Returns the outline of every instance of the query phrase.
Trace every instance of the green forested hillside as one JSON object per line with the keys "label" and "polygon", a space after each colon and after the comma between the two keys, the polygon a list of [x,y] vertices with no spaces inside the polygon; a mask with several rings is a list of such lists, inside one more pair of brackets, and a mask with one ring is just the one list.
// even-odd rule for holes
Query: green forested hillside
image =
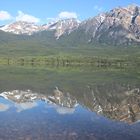
{"label": "green forested hillside", "polygon": [[57,61],[61,61],[60,64],[67,63],[71,63],[66,61],[72,60],[70,61],[76,63],[81,63],[81,61],[85,63],[92,63],[96,62],[101,63],[115,63],[112,65],[121,61],[127,63],[134,63],[138,65],[139,65],[140,53],[140,47],[138,46],[111,46],[111,45],[91,43],[85,42],[85,37],[82,33],[82,30],[80,34],[80,32],[75,32],[72,34],[60,37],[61,38],[57,40],[54,36],[54,32],[45,32],[47,31],[37,33],[31,36],[25,35],[16,35],[8,33],[2,32],[1,30],[0,35],[0,63],[6,62],[10,60],[18,62],[19,61],[24,60],[24,62],[32,61],[32,63],[37,63],[35,62],[41,61],[38,63],[44,63],[44,60],[48,58],[51,63],[60,63]]}

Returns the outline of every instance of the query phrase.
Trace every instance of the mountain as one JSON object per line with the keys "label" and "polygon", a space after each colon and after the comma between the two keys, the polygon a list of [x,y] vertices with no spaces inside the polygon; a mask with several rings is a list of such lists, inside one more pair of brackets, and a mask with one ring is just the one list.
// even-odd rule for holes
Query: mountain
{"label": "mountain", "polygon": [[57,39],[62,35],[66,33],[70,34],[73,30],[79,26],[79,22],[75,19],[62,19],[64,20],[59,20],[55,22],[47,24],[41,25],[36,25],[33,23],[22,21],[18,21],[11,24],[10,24],[0,27],[0,31],[1,30],[5,32],[9,32],[15,34],[22,35],[20,34],[31,35],[38,32],[45,31],[55,31],[55,36]]}
{"label": "mountain", "polygon": [[[124,46],[131,45],[139,45],[140,43],[140,7],[136,5],[133,4],[126,7],[119,7],[115,8],[108,12],[102,13],[92,18],[90,18],[84,21],[80,22],[76,19],[65,19],[42,25],[36,25],[33,23],[31,23],[19,21],[8,25],[2,26],[0,28],[2,31],[20,35],[31,35],[30,39],[37,41],[36,40],[36,39],[40,41],[41,42],[43,37],[43,42],[47,44],[54,44],[54,41],[55,42],[61,46],[66,46],[66,44],[69,44],[69,46],[86,45],[90,44],[92,46],[96,44],[115,45],[120,45]],[[29,37],[26,37],[26,39],[24,37],[24,41],[27,39],[29,40]],[[49,35],[49,40],[48,38]]]}
{"label": "mountain", "polygon": [[22,34],[25,34],[30,35],[41,30],[42,30],[41,26],[36,25],[33,23],[26,22],[22,21],[17,21],[19,22],[15,22],[11,24],[6,25],[0,28],[2,31],[7,32],[13,33],[16,34],[20,34],[18,35]]}
{"label": "mountain", "polygon": [[80,23],[77,19],[71,18],[73,19],[67,19],[59,20],[53,23],[47,24],[42,26],[44,30],[50,30],[48,31],[55,30],[55,37],[58,39],[60,39],[58,38],[64,34],[69,34],[78,28],[78,27]]}
{"label": "mountain", "polygon": [[136,5],[130,5],[127,7],[121,7],[115,8],[112,10],[108,12],[97,15],[99,16],[94,17],[82,22],[79,27],[78,30],[84,34],[88,38],[87,42],[91,43],[95,42],[102,43],[118,45],[124,44],[125,45],[129,45],[135,43],[140,43],[140,7]]}
{"label": "mountain", "polygon": [[45,94],[41,94],[33,92],[30,90],[24,90],[26,91],[20,90],[14,90],[6,92],[4,92],[0,93],[0,97],[4,98],[5,99],[9,100],[15,103],[16,104],[24,104],[22,103],[26,104],[34,102],[38,100],[41,100],[47,103],[52,104],[59,105],[57,106],[69,108],[74,108],[78,105],[77,100],[68,93],[66,94],[61,91],[56,87],[57,88],[53,91],[52,91],[51,95]]}

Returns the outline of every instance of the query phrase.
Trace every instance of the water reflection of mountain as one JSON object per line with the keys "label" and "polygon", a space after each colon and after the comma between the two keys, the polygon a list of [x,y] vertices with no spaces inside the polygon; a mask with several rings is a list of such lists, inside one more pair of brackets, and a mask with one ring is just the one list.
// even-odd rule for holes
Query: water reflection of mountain
{"label": "water reflection of mountain", "polygon": [[129,85],[112,83],[114,84],[107,85],[105,84],[92,87],[90,86],[87,87],[82,95],[78,101],[84,106],[90,110],[102,115],[108,118],[120,121],[129,122],[127,123],[132,123],[137,121],[140,120],[140,89],[134,86],[133,87]]}
{"label": "water reflection of mountain", "polygon": [[36,102],[37,100],[41,100],[49,104],[59,105],[56,107],[56,111],[61,114],[69,114],[73,113],[76,106],[77,106],[77,102],[89,110],[90,110],[106,117],[114,120],[123,121],[128,123],[132,123],[137,121],[140,120],[140,89],[137,87],[123,84],[119,84],[113,83],[109,85],[107,84],[98,85],[94,86],[88,86],[84,89],[81,91],[75,91],[75,93],[71,93],[63,92],[56,87],[56,89],[49,94],[43,94],[35,93],[30,90],[23,91],[21,90],[15,90],[1,93],[0,96],[11,101],[15,103],[15,107],[17,108],[17,112],[33,108],[37,106]]}
{"label": "water reflection of mountain", "polygon": [[41,94],[33,92],[30,90],[24,90],[26,91],[20,90],[15,90],[6,92],[2,92],[0,95],[0,97],[4,97],[2,98],[12,101],[15,105],[16,109],[17,107],[17,112],[19,112],[36,107],[37,105],[36,101],[41,100],[49,104],[54,104],[59,106],[59,107],[55,109],[62,114],[69,113],[73,112],[75,110],[72,110],[76,107],[77,103],[76,99],[72,97],[71,96],[69,93],[65,94],[62,92],[56,87],[56,88],[52,93],[52,95],[45,94]]}

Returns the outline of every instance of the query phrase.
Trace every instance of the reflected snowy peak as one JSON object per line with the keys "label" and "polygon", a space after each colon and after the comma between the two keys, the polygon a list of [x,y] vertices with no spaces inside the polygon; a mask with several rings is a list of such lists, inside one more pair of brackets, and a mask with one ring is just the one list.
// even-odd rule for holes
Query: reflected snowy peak
{"label": "reflected snowy peak", "polygon": [[[50,104],[57,105],[56,110],[58,113],[63,114],[72,114],[70,113],[74,112],[74,108],[77,106],[77,102],[76,99],[71,97],[69,93],[65,94],[57,88],[53,91],[53,95],[42,94],[36,93],[30,90],[24,90],[26,91],[20,90],[15,90],[6,92],[2,92],[0,95],[0,97],[1,97],[14,103],[14,105],[16,108],[17,112],[19,112],[34,108],[38,106],[37,101],[42,101],[48,104]],[[0,110],[6,110],[10,107],[4,104],[0,104]]]}

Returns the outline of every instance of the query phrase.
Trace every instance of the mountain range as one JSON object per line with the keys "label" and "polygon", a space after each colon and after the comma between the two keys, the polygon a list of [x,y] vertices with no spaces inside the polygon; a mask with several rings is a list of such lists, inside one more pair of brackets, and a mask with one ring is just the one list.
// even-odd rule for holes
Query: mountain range
{"label": "mountain range", "polygon": [[90,45],[97,44],[119,45],[139,45],[140,43],[140,7],[136,5],[133,4],[126,7],[118,7],[113,9],[108,12],[102,13],[92,18],[90,18],[81,22],[79,20],[75,19],[66,19],[60,20],[50,23],[41,25],[37,25],[33,23],[31,23],[20,21],[15,22],[11,24],[5,25],[0,27],[0,42],[8,42],[12,40],[25,40],[23,41],[30,40],[45,40],[46,43],[53,44],[56,42],[56,44],[62,44],[60,45],[68,44],[71,46],[75,46],[78,44],[92,44]]}
{"label": "mountain range", "polygon": [[58,38],[65,33],[70,33],[79,26],[79,21],[75,19],[64,19],[66,20],[61,20],[54,22],[46,24],[40,25],[36,25],[33,23],[22,21],[18,21],[11,24],[5,25],[0,28],[1,30],[5,32],[9,32],[15,34],[22,35],[20,34],[29,35],[33,35],[35,33],[43,31],[56,31],[55,33],[55,37]]}

